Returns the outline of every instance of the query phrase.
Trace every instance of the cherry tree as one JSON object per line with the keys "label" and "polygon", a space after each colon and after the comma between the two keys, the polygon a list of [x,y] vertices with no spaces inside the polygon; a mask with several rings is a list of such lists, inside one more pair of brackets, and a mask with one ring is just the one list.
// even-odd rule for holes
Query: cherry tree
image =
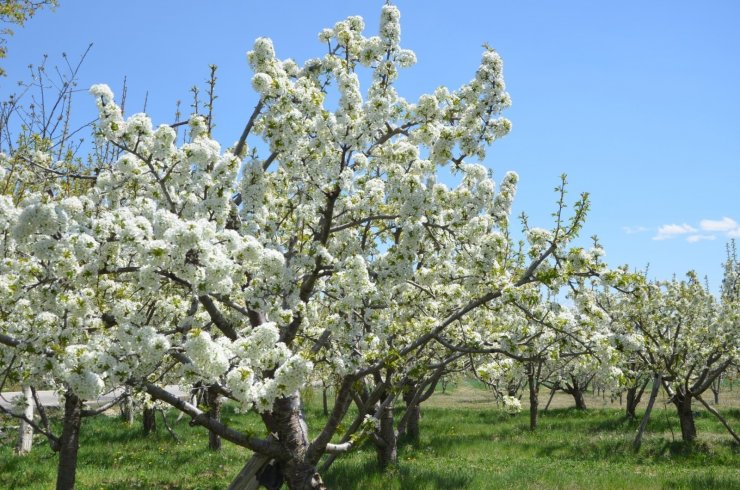
{"label": "cherry tree", "polygon": [[[684,281],[677,280],[639,283],[632,291],[621,293],[619,302],[615,304],[612,313],[618,323],[618,335],[624,348],[631,350],[654,376],[654,386],[649,404],[650,408],[657,394],[658,385],[662,386],[677,409],[683,440],[689,442],[694,440],[697,436],[692,407],[693,399],[700,400],[714,415],[720,415],[703,401],[702,395],[722,373],[737,363],[738,343],[737,303],[733,300],[731,291],[732,275],[726,273],[721,303],[701,283],[694,272],[690,272]],[[635,445],[639,448],[639,435]],[[649,417],[649,409],[644,420]]]}
{"label": "cherry tree", "polygon": [[[499,114],[511,104],[503,81],[501,57],[488,47],[472,80],[455,91],[441,87],[411,103],[400,96],[393,87],[401,69],[414,65],[415,55],[400,46],[400,13],[395,6],[382,7],[379,36],[364,37],[362,18],[351,17],[319,33],[329,52],[303,64],[277,58],[270,39],[258,38],[247,57],[254,72],[252,83],[260,98],[235,146],[225,150],[210,136],[208,120],[195,114],[189,121],[190,140],[179,146],[172,126],[154,127],[148,116],[136,113],[126,119],[107,85],[90,88],[98,106],[97,138],[120,153],[114,164],[97,166],[83,177],[91,184],[81,195],[33,190],[19,199],[3,198],[0,222],[3,256],[0,328],[3,363],[23,365],[23,375],[60,386],[71,414],[81,411],[82,402],[116,386],[129,385],[176,407],[219,436],[280,462],[282,475],[290,488],[324,488],[317,465],[324,454],[351,450],[354,441],[331,442],[353,399],[357,381],[373,378],[372,393],[390,389],[399,378],[382,375],[418,358],[453,326],[476,322],[489,304],[511,301],[538,285],[563,284],[570,276],[590,271],[590,255],[580,247],[568,248],[582,227],[589,204],[583,195],[568,217],[560,204],[553,229],[531,235],[528,244],[517,247],[509,232],[509,213],[519,177],[510,171],[497,188],[483,162],[488,145],[509,132],[510,123]],[[271,438],[245,434],[165,391],[164,384],[197,382],[259,414]],[[318,364],[337,380],[336,400],[326,423],[309,438],[299,393]],[[436,181],[440,167],[448,167],[458,182],[450,186]],[[50,169],[49,153],[32,154],[33,164]],[[369,69],[371,81],[365,95],[360,91],[360,70]],[[70,414],[71,432],[79,433],[79,419]],[[71,489],[74,472],[59,485]],[[70,438],[70,454],[76,453],[76,437]]]}
{"label": "cherry tree", "polygon": [[[595,379],[608,384],[618,383],[622,372],[613,364],[614,359],[609,330],[605,324],[581,312],[575,307],[567,306],[533,295],[524,302],[514,302],[507,311],[497,311],[486,335],[488,348],[480,351],[493,354],[479,357],[476,372],[479,378],[489,384],[504,402],[506,408],[514,411],[517,405],[513,398],[519,387],[527,386],[529,398],[530,429],[535,430],[538,424],[539,402],[539,388],[543,385],[549,387],[553,392],[559,389],[568,392],[566,384],[584,377],[590,382]],[[576,397],[576,408],[585,408],[585,404],[579,407]]]}

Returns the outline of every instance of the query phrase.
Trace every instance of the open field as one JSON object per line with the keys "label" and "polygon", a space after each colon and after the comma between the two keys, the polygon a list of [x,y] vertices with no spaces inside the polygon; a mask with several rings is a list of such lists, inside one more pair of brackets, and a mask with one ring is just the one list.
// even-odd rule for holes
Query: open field
{"label": "open field", "polygon": [[[376,469],[374,448],[367,447],[338,460],[325,476],[329,488],[346,489],[561,488],[740,489],[740,449],[715,419],[697,408],[698,443],[689,447],[680,442],[680,431],[673,407],[657,404],[640,455],[634,455],[629,448],[637,422],[625,420],[618,408],[600,408],[595,397],[586,399],[594,408],[582,413],[567,407],[568,397],[555,398],[550,410],[542,414],[540,429],[535,433],[529,432],[526,412],[512,417],[496,409],[495,403],[486,392],[464,382],[437,394],[424,406],[420,442],[400,445],[398,466],[381,475]],[[146,438],[138,425],[128,427],[116,417],[98,417],[83,424],[78,475],[78,489],[223,489],[249,456],[247,451],[226,442],[220,454],[206,451],[207,435],[202,429],[189,427],[184,419],[176,423],[176,412],[167,416],[181,442],[175,442],[159,422],[159,432]],[[37,489],[53,487],[57,458],[39,438],[31,455],[23,458],[12,455],[12,433],[5,433],[0,451],[0,488]],[[736,408],[720,403],[719,408],[734,427],[740,427],[740,411],[737,407],[737,388],[725,400]],[[261,430],[256,417],[226,411],[226,417],[235,420],[245,429]],[[318,395],[313,397],[307,418],[322,421]]]}
{"label": "open field", "polygon": [[[473,380],[456,380],[451,383],[447,393],[442,393],[441,388],[423,405],[427,407],[446,408],[469,408],[474,409],[499,408],[494,396],[479,383]],[[740,381],[735,380],[734,385],[724,381],[720,393],[720,402],[716,407],[722,413],[728,408],[740,409]],[[618,397],[612,400],[608,395],[596,395],[589,391],[584,394],[584,399],[588,408],[622,410],[623,406]],[[558,390],[550,405],[550,409],[571,408],[575,406],[573,397]],[[550,391],[543,387],[539,393],[540,410],[544,409],[550,395]],[[655,410],[662,410],[667,400],[664,390],[660,390],[655,406]],[[645,408],[650,394],[651,385],[648,385],[638,407]],[[527,395],[525,392],[521,400],[523,410],[527,410],[529,406]],[[703,397],[708,402],[713,401],[711,391],[707,390]],[[704,409],[698,401],[694,401],[694,410],[699,411]],[[669,413],[675,409],[672,404],[668,409]]]}

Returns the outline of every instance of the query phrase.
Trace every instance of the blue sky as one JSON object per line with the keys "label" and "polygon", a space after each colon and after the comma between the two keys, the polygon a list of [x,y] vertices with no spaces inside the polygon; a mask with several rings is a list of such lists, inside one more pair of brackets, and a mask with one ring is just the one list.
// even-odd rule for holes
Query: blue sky
{"label": "blue sky", "polygon": [[[740,234],[740,75],[740,1],[691,2],[676,0],[602,2],[584,1],[396,1],[402,13],[402,45],[417,52],[418,65],[400,74],[399,91],[411,101],[442,84],[454,89],[472,77],[486,41],[504,58],[506,82],[514,104],[506,114],[513,124],[512,133],[492,147],[485,162],[500,178],[508,169],[517,171],[521,178],[514,212],[528,212],[532,226],[547,226],[554,207],[554,188],[561,173],[568,173],[572,197],[585,190],[591,194],[592,208],[583,236],[599,235],[610,263],[642,268],[650,263],[650,276],[664,279],[691,269],[708,276],[713,290],[718,290],[727,240]],[[256,36],[272,37],[279,58],[293,57],[298,62],[325,53],[316,33],[349,15],[363,15],[369,35],[376,34],[381,1],[250,1],[130,0],[126,2],[63,0],[55,12],[42,12],[8,41],[8,59],[1,61],[9,76],[0,81],[0,95],[4,99],[27,74],[27,65],[48,54],[50,64],[61,62],[62,51],[75,60],[91,42],[95,44],[81,72],[80,87],[106,82],[118,93],[125,76],[128,81],[128,113],[140,111],[148,92],[148,110],[156,123],[172,122],[176,99],[189,104],[189,87],[206,81],[209,63],[219,65],[216,137],[227,147],[237,139],[256,101],[245,56]],[[75,106],[81,117],[93,110],[93,101],[81,94]]]}

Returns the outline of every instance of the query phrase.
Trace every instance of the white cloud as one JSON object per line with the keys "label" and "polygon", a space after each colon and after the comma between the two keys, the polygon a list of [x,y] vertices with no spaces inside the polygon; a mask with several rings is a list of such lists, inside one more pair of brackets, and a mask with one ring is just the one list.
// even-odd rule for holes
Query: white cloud
{"label": "white cloud", "polygon": [[647,227],[641,226],[632,227],[628,226],[623,226],[622,229],[626,234],[636,234],[645,232],[650,230]]}
{"label": "white cloud", "polygon": [[686,234],[691,233],[695,233],[698,231],[690,225],[684,223],[683,225],[672,224],[662,225],[658,230],[657,235],[653,237],[653,240],[663,240],[673,238],[678,235]]}
{"label": "white cloud", "polygon": [[713,220],[705,219],[701,220],[700,225],[701,229],[705,231],[732,232],[737,232],[740,227],[736,221],[728,217],[724,217],[720,220]]}
{"label": "white cloud", "polygon": [[693,234],[695,235],[691,235],[686,238],[687,242],[691,243],[695,243],[704,240],[715,240],[717,236],[713,235],[709,235]]}
{"label": "white cloud", "polygon": [[[734,219],[726,216],[718,220],[708,219],[703,219],[699,221],[699,230],[686,223],[680,224],[667,224],[659,227],[656,235],[651,238],[654,240],[665,240],[675,238],[681,235],[686,235],[686,241],[690,243],[695,243],[706,240],[714,240],[725,235],[728,238],[740,238],[740,224]],[[643,227],[623,227],[624,231],[629,234],[638,232]]]}

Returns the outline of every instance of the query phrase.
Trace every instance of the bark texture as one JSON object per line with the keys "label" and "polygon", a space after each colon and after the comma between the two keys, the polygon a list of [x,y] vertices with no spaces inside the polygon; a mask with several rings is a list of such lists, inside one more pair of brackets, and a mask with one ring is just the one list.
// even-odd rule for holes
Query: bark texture
{"label": "bark texture", "polygon": [[584,397],[584,392],[580,389],[574,387],[572,394],[575,402],[575,408],[579,410],[586,410],[587,408]]}
{"label": "bark texture", "polygon": [[530,410],[529,408],[530,416],[530,430],[532,431],[536,430],[538,423],[538,389],[539,387],[536,381],[535,376],[530,374],[528,377],[529,392]]}
{"label": "bark texture", "polygon": [[[223,403],[223,399],[214,388],[209,388],[207,392],[208,412],[208,417],[219,422],[221,418],[221,411]],[[213,451],[220,451],[222,446],[221,437],[216,433],[212,431],[209,431],[209,449]]]}
{"label": "bark texture", "polygon": [[696,438],[696,430],[692,408],[692,398],[690,395],[677,393],[674,397],[673,402],[677,409],[682,433],[682,440],[685,442],[693,442]]}
{"label": "bark texture", "polygon": [[574,398],[575,408],[579,410],[583,410],[587,409],[584,396],[590,382],[590,378],[584,382],[582,382],[576,377],[571,375],[571,379],[569,383],[565,383],[565,385],[560,387],[562,391],[570,395]]}
{"label": "bark texture", "polygon": [[285,461],[281,461],[280,469],[285,482],[291,490],[308,490],[325,489],[326,487],[314,463],[307,460],[307,453],[309,446],[308,431],[303,416],[298,393],[275,401],[272,412],[263,415],[263,419],[272,432],[276,433],[281,444],[289,456]]}
{"label": "bark texture", "polygon": [[394,417],[392,404],[381,409],[380,420],[379,437],[382,443],[376,445],[377,453],[378,465],[383,470],[397,463],[397,439],[394,424]]}
{"label": "bark texture", "polygon": [[628,418],[635,419],[636,417],[636,409],[639,402],[638,391],[638,386],[628,388],[626,395],[626,415]]}
{"label": "bark texture", "polygon": [[419,425],[421,416],[421,412],[419,403],[414,401],[414,392],[410,390],[410,391],[404,394],[404,400],[406,404],[407,418],[405,432],[408,438],[412,441],[418,441],[420,436],[420,430]]}
{"label": "bark texture", "polygon": [[83,403],[77,396],[70,391],[65,394],[65,405],[63,427],[62,435],[60,441],[60,449],[56,487],[57,490],[73,490],[75,485],[77,458],[79,446],[79,435],[81,424]]}
{"label": "bark texture", "polygon": [[636,409],[639,404],[649,381],[645,380],[644,382],[639,383],[632,387],[628,388],[626,395],[626,416],[629,418],[636,419]]}
{"label": "bark texture", "polygon": [[151,433],[156,431],[156,412],[154,408],[144,408],[143,413],[143,426],[144,434],[147,435]]}
{"label": "bark texture", "polygon": [[121,418],[129,425],[133,425],[134,419],[134,408],[133,401],[131,396],[132,392],[131,388],[127,387],[125,389],[127,396],[123,400],[121,404]]}
{"label": "bark texture", "polygon": [[328,416],[329,414],[328,403],[328,399],[327,388],[325,385],[322,390],[322,396],[323,412],[324,416]]}

